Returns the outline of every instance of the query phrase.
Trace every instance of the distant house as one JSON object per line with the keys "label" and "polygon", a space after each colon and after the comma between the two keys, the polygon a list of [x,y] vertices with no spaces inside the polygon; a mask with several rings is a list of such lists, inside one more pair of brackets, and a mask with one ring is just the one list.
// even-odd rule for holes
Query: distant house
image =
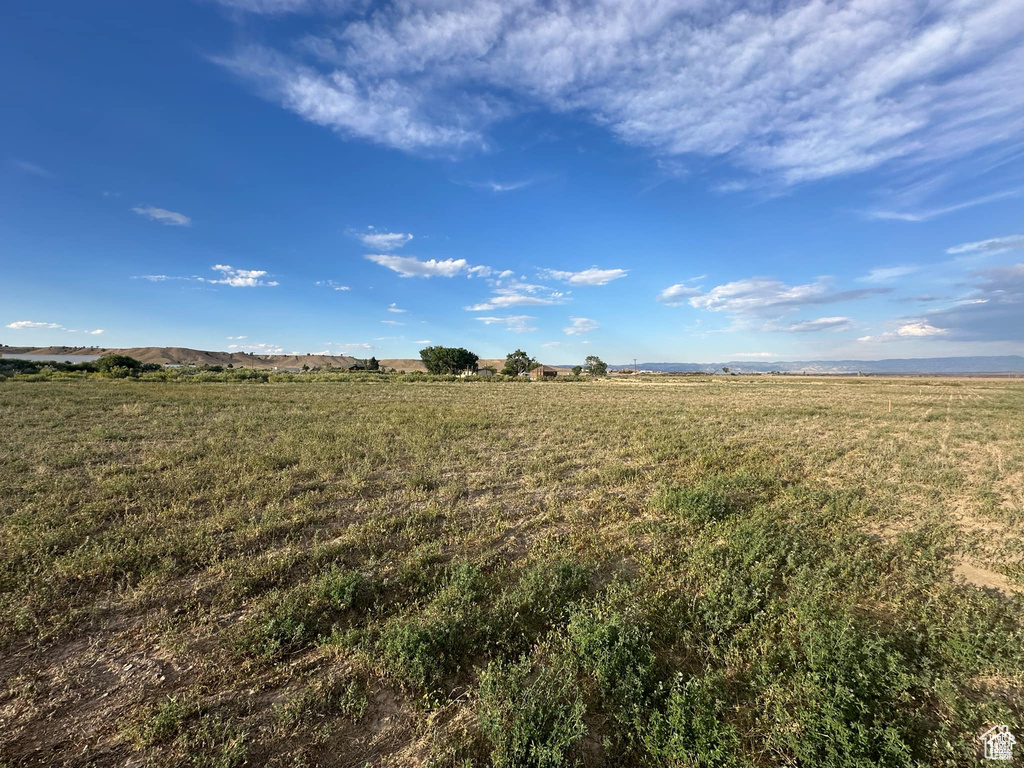
{"label": "distant house", "polygon": [[477,371],[477,375],[481,378],[490,378],[494,376],[495,372],[488,368],[482,368]]}
{"label": "distant house", "polygon": [[559,373],[557,369],[550,366],[541,365],[529,372],[531,379],[538,380],[557,377]]}

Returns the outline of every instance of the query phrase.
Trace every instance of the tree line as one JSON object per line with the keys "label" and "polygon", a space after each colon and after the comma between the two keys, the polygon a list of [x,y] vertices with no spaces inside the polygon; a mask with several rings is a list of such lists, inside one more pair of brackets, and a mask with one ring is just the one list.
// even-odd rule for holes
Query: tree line
{"label": "tree line", "polygon": [[[419,351],[420,357],[429,374],[458,374],[466,372],[475,373],[479,371],[479,356],[465,348],[459,347],[428,346]],[[504,366],[500,373],[507,376],[523,376],[541,365],[536,359],[519,348],[506,356]],[[592,377],[601,377],[607,374],[608,365],[594,354],[586,358],[585,365],[572,367],[573,374],[578,376],[584,373]],[[493,372],[498,373],[494,368],[489,368]]]}

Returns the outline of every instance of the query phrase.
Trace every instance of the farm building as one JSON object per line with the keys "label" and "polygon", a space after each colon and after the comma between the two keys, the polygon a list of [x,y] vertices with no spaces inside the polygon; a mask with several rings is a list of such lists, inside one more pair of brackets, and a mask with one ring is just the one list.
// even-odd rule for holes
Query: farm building
{"label": "farm building", "polygon": [[559,372],[558,369],[545,365],[541,365],[529,372],[532,379],[538,380],[546,378],[552,378],[557,376]]}

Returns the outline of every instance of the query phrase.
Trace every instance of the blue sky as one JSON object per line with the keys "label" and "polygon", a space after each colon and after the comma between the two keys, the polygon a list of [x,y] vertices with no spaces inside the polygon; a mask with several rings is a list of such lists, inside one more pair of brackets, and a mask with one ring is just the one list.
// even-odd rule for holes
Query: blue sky
{"label": "blue sky", "polygon": [[414,357],[425,343],[465,346],[488,358],[520,347],[548,362],[573,363],[592,353],[610,362],[902,357],[1024,353],[1024,13],[1019,0],[851,2],[528,2],[489,0],[371,3],[358,0],[53,1],[6,5],[0,15],[0,341],[10,345],[192,346],[197,348]]}

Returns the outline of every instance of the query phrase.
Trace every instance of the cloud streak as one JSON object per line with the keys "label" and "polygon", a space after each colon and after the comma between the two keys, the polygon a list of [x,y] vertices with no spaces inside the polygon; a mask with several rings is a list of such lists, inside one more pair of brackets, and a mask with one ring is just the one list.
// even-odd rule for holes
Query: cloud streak
{"label": "cloud streak", "polygon": [[187,227],[191,225],[191,218],[182,213],[161,208],[149,206],[133,207],[134,212],[149,219],[166,225]]}

